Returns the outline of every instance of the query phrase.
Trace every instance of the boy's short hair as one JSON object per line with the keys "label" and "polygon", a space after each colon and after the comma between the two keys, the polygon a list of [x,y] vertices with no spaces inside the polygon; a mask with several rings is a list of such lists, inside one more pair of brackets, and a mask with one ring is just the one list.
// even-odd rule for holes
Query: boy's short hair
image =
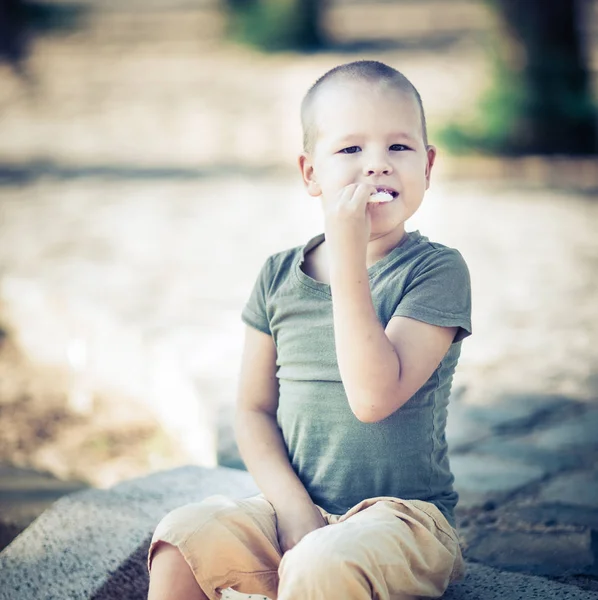
{"label": "boy's short hair", "polygon": [[301,105],[301,119],[303,131],[303,146],[305,152],[312,152],[316,140],[315,122],[313,111],[314,101],[321,87],[335,79],[342,79],[350,81],[361,81],[373,84],[382,83],[406,93],[412,94],[415,98],[420,109],[422,132],[424,143],[427,147],[428,143],[426,119],[421,98],[415,86],[399,71],[383,63],[376,61],[362,60],[340,65],[330,70],[320,77],[310,88],[304,98]]}

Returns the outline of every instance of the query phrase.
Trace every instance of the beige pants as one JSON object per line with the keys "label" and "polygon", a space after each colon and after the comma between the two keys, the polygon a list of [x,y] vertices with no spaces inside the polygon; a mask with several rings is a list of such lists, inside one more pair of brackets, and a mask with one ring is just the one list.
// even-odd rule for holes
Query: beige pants
{"label": "beige pants", "polygon": [[328,526],[312,531],[282,557],[277,538],[276,515],[271,504],[262,495],[242,500],[232,500],[222,496],[213,496],[199,503],[183,506],[166,515],[155,531],[149,551],[148,569],[156,543],[164,541],[177,547],[191,568],[200,587],[210,600],[218,600],[225,588],[277,600],[409,600],[420,597],[440,597],[450,582],[463,578],[464,565],[456,532],[433,504],[422,501],[382,497],[365,500],[340,516],[332,515],[320,508]]}

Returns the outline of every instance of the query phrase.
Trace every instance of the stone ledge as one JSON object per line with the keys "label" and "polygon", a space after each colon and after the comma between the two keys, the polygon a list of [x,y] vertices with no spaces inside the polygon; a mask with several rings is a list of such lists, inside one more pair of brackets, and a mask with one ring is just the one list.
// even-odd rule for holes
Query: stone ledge
{"label": "stone ledge", "polygon": [[237,497],[248,496],[258,491],[248,472],[222,468],[183,467],[122,483],[108,490],[88,490],[63,497],[37,519],[0,554],[0,600],[87,600],[104,598],[145,599],[147,595],[147,574],[145,570],[145,558],[153,530],[159,521],[166,513],[180,505],[200,500],[212,494],[224,494]]}
{"label": "stone ledge", "polygon": [[[198,467],[183,467],[120,484],[108,490],[88,490],[63,497],[44,513],[0,554],[0,600],[145,600],[147,593],[146,553],[153,530],[162,516],[172,509],[187,502],[198,501],[212,494],[225,494],[235,497],[245,497],[258,491],[248,473],[227,468],[210,469]],[[511,598],[535,598],[567,600],[598,600],[598,594],[537,577],[502,571],[476,564],[469,564],[467,576],[464,581],[451,587],[444,596],[445,600],[503,600]]]}

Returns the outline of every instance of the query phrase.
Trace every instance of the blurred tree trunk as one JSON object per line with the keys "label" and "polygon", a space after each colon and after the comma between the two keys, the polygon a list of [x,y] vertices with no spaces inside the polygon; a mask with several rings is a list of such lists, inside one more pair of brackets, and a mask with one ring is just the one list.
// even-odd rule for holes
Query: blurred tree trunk
{"label": "blurred tree trunk", "polygon": [[24,9],[22,0],[0,0],[0,59],[7,61],[15,70],[20,71],[22,67],[26,54],[26,43]]}
{"label": "blurred tree trunk", "polygon": [[89,6],[82,3],[70,2],[63,3],[32,0],[0,0],[0,60],[6,61],[23,77],[29,77],[26,67],[26,61],[36,36],[43,33],[58,31],[62,32],[77,30],[81,26],[84,16],[90,11]]}
{"label": "blurred tree trunk", "polygon": [[229,35],[235,40],[267,50],[283,50],[288,49],[311,50],[323,47],[325,40],[322,23],[326,0],[225,0],[228,13]]}
{"label": "blurred tree trunk", "polygon": [[502,19],[504,33],[499,44],[500,59],[507,73],[515,75],[515,85],[522,86],[508,137],[506,150],[517,153],[552,154],[590,154],[598,152],[596,113],[591,94],[590,77],[584,56],[581,25],[584,0],[493,0]]}

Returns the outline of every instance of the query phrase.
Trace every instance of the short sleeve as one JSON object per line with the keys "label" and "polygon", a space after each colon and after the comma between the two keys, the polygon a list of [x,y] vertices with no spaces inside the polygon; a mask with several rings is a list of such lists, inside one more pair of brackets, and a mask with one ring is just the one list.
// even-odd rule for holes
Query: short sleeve
{"label": "short sleeve", "polygon": [[463,258],[457,250],[446,248],[440,248],[422,265],[414,271],[392,316],[402,316],[445,327],[459,327],[453,342],[459,341],[472,334],[471,319],[471,287],[469,271]]}
{"label": "short sleeve", "polygon": [[271,334],[267,312],[267,292],[270,286],[272,271],[272,256],[263,265],[255,282],[253,289],[247,302],[243,309],[241,317],[243,322],[267,334]]}

